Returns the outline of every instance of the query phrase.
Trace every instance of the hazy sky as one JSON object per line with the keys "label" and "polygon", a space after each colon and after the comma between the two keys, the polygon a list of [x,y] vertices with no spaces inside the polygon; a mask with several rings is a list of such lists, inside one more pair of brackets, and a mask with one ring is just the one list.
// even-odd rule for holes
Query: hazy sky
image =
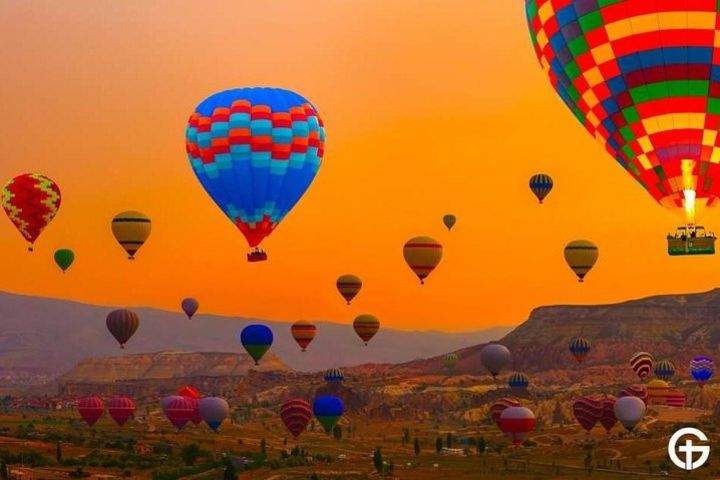
{"label": "hazy sky", "polygon": [[[462,330],[522,322],[533,308],[544,304],[609,302],[650,294],[711,289],[720,277],[718,258],[667,258],[664,236],[678,218],[658,205],[586,133],[556,96],[533,55],[521,2],[426,0],[229,1],[127,0],[47,1],[1,0],[0,7],[0,58],[3,67],[0,97],[1,178],[29,171],[41,172],[58,181],[64,197],[60,212],[29,255],[22,239],[7,219],[0,220],[0,246],[4,255],[0,289],[107,304],[150,305],[177,310],[181,297],[194,294],[207,312],[287,320],[322,319],[350,323],[357,313],[375,313],[385,325],[402,328]],[[318,107],[327,129],[326,155],[319,174],[307,194],[265,243],[271,259],[263,264],[247,264],[245,239],[212,202],[196,180],[184,153],[184,125],[197,103],[216,90],[253,85],[281,86],[302,93]],[[110,218],[125,209],[138,209],[153,217],[153,235],[132,264],[110,235]],[[401,245],[413,235],[433,235],[445,245],[445,258],[422,288],[403,261]],[[562,258],[563,245],[579,237],[597,242],[601,257],[583,285],[578,284]],[[360,275],[366,284],[353,306],[347,308],[333,286],[337,275],[350,272]],[[537,205],[526,184],[530,174],[551,173],[557,185],[543,206]],[[52,253],[63,246],[76,250],[76,264],[63,276],[52,262]],[[440,217],[450,211],[459,218],[453,233],[444,232]],[[717,228],[717,214],[710,211],[704,219]]]}

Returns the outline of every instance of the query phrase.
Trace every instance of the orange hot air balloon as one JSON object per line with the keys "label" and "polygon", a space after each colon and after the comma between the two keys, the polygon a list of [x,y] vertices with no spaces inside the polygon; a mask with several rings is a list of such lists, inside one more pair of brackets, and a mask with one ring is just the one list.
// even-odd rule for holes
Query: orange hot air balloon
{"label": "orange hot air balloon", "polygon": [[420,284],[424,284],[424,280],[437,266],[442,258],[443,249],[441,244],[436,240],[430,237],[424,236],[419,236],[411,239],[406,242],[403,249],[403,255],[406,262],[420,280]]}
{"label": "orange hot air balloon", "polygon": [[311,322],[301,320],[294,323],[291,327],[291,333],[294,339],[302,349],[302,352],[305,352],[307,347],[312,341],[316,335],[317,327]]}
{"label": "orange hot air balloon", "polygon": [[367,345],[368,343],[374,336],[380,328],[380,323],[376,316],[368,314],[363,314],[356,317],[353,323],[353,327],[356,333],[363,341]]}
{"label": "orange hot air balloon", "polygon": [[362,281],[358,276],[350,274],[340,275],[336,282],[336,285],[339,292],[346,301],[348,306],[355,297],[358,294],[362,287]]}

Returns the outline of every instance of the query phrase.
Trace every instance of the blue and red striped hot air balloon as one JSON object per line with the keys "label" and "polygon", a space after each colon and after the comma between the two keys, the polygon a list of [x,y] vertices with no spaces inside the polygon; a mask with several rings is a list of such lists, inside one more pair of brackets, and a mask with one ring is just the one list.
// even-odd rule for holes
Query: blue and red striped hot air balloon
{"label": "blue and red striped hot air balloon", "polygon": [[189,119],[186,130],[186,150],[192,167],[199,181],[216,204],[244,235],[250,247],[256,249],[248,255],[249,262],[267,259],[265,253],[256,247],[271,233],[301,198],[317,174],[324,154],[325,128],[316,108],[306,99],[296,93],[278,88],[256,87],[227,90],[214,94],[199,104]]}

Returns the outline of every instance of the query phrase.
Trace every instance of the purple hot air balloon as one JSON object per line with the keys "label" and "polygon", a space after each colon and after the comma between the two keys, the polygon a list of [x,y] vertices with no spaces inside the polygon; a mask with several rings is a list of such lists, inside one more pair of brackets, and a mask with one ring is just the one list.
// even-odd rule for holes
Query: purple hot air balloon
{"label": "purple hot air balloon", "polygon": [[188,319],[192,319],[192,318],[199,309],[199,302],[195,298],[189,297],[182,300],[181,307],[184,312],[188,317]]}

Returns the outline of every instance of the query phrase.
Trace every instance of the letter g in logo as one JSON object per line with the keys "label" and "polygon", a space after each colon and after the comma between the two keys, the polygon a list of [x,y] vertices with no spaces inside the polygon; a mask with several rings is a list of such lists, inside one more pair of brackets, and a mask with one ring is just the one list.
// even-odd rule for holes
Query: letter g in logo
{"label": "letter g in logo", "polygon": [[[668,445],[668,453],[671,460],[676,466],[682,469],[690,471],[697,469],[707,462],[710,452],[710,445],[694,445],[692,439],[686,439],[684,444],[677,446],[679,440],[685,436],[691,436],[702,442],[707,442],[709,438],[701,431],[694,428],[687,427],[679,430],[674,433],[670,439]],[[699,459],[693,461],[693,453],[700,453]],[[684,455],[684,459],[680,459],[678,452]]]}

